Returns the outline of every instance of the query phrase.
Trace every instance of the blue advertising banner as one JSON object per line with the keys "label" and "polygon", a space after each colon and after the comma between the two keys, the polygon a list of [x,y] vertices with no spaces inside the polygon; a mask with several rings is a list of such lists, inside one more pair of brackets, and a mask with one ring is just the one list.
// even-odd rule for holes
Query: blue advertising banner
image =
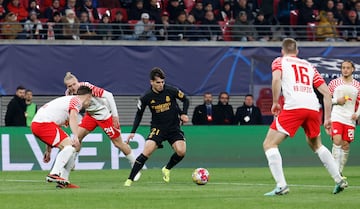
{"label": "blue advertising banner", "polygon": [[[35,95],[60,95],[64,93],[63,77],[67,71],[74,73],[82,81],[87,81],[111,91],[114,95],[139,95],[150,86],[148,74],[151,69],[156,66],[163,68],[167,75],[167,83],[181,87],[184,92],[190,95],[200,95],[206,92],[218,93],[222,91],[226,91],[234,95],[242,95],[253,91],[254,86],[269,86],[271,82],[271,63],[273,59],[280,55],[280,47],[245,47],[203,46],[122,46],[97,45],[0,45],[0,95],[13,95],[17,86],[22,85],[33,90]],[[346,59],[350,59],[356,63],[360,63],[360,54],[358,48],[354,47],[305,47],[300,49],[300,56],[313,63],[328,81],[338,76],[340,63]],[[359,78],[359,72],[355,71],[355,78]]]}

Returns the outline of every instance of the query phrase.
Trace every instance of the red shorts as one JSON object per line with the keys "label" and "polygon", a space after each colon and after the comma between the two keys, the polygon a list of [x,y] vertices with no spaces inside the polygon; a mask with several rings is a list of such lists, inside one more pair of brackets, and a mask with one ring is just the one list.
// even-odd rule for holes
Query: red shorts
{"label": "red shorts", "polygon": [[91,132],[92,131],[98,126],[100,126],[110,139],[114,139],[119,137],[121,133],[119,128],[114,127],[113,125],[113,121],[111,115],[108,119],[104,120],[97,120],[92,117],[87,113],[86,113],[83,118],[80,125],[79,126]]}
{"label": "red shorts", "polygon": [[297,109],[293,110],[282,110],[276,119],[271,123],[270,128],[281,132],[292,137],[294,136],[299,127],[303,128],[307,137],[312,138],[319,136],[320,132],[321,120],[319,116],[320,113],[317,111],[305,109]]}
{"label": "red shorts", "polygon": [[62,130],[58,125],[52,122],[40,123],[36,122],[32,122],[31,127],[32,133],[42,141],[48,145],[53,147],[57,147],[63,140],[69,137],[67,133]]}
{"label": "red shorts", "polygon": [[337,135],[341,135],[342,139],[342,140],[350,142],[354,141],[354,137],[355,127],[349,125],[343,124],[339,122],[332,122],[332,136]]}

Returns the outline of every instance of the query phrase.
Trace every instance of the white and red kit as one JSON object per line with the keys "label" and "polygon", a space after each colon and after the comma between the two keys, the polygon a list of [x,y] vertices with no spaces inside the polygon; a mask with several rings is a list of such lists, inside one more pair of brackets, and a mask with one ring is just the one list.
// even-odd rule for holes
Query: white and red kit
{"label": "white and red kit", "polygon": [[[328,86],[331,94],[333,98],[333,104],[331,117],[332,125],[332,134],[333,136],[338,134],[342,135],[342,139],[351,142],[354,140],[354,134],[356,123],[356,121],[351,119],[352,115],[355,113],[359,114],[355,109],[360,98],[360,83],[354,79],[350,82],[345,82],[341,77],[330,81]],[[345,97],[346,101],[344,105],[336,105],[337,98]]]}
{"label": "white and red kit", "polygon": [[78,113],[82,107],[79,98],[75,96],[64,96],[55,99],[45,104],[38,110],[33,119],[31,127],[33,134],[42,140],[42,141],[51,146],[54,147],[58,146],[68,135],[59,127],[63,125],[68,125],[69,114],[71,110],[76,110]]}
{"label": "white and red kit", "polygon": [[284,97],[284,104],[283,109],[278,116],[273,122],[270,127],[293,137],[300,126],[303,127],[305,132],[308,137],[313,138],[320,134],[321,117],[319,115],[320,103],[314,91],[314,87],[316,88],[326,82],[324,80],[314,66],[313,66],[307,61],[294,56],[285,56],[283,57],[279,57],[274,60],[272,64],[272,71],[280,70],[282,73],[282,82],[281,80],[282,93]]}
{"label": "white and red kit", "polygon": [[[91,100],[90,104],[88,108],[86,108],[86,113],[83,118],[79,126],[84,128],[89,131],[94,130],[99,125],[109,137],[110,139],[114,139],[120,136],[120,127],[114,127],[113,124],[112,116],[118,117],[118,113],[117,111],[116,104],[111,93],[107,91],[88,82],[80,82],[80,85],[89,87],[92,91],[93,96]],[[66,90],[65,94],[70,96],[69,90]]]}

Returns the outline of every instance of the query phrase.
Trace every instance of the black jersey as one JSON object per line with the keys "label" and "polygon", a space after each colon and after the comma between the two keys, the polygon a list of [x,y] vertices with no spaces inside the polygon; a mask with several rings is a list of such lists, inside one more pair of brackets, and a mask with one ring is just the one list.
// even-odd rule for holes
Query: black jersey
{"label": "black jersey", "polygon": [[[146,106],[149,106],[152,116],[151,123],[151,127],[155,127],[163,129],[167,129],[178,128],[180,125],[180,120],[179,116],[182,114],[187,114],[188,109],[189,105],[189,101],[182,91],[177,88],[168,85],[164,85],[164,88],[162,92],[156,93],[151,89],[147,91],[144,95],[140,97],[137,107],[138,108],[131,133],[135,133],[141,121],[143,114],[145,110]],[[177,98],[183,103],[183,107],[181,110],[177,102]]]}

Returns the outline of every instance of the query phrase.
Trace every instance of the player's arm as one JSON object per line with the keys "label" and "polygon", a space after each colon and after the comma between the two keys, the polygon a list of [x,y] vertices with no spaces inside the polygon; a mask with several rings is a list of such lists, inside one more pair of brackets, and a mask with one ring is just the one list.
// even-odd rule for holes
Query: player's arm
{"label": "player's arm", "polygon": [[50,145],[46,145],[46,150],[44,154],[43,161],[43,162],[47,163],[51,160],[50,156],[51,158],[51,153],[52,147]]}
{"label": "player's arm", "polygon": [[137,106],[137,110],[133,124],[132,130],[127,139],[127,144],[135,135],[136,131],[139,126],[143,116],[144,110],[145,112],[146,104],[144,98],[140,98],[138,101]]}
{"label": "player's arm", "polygon": [[324,126],[328,134],[330,134],[331,124],[331,119],[330,121],[331,116],[331,112],[332,102],[331,95],[327,86],[325,83],[324,83],[317,87],[318,91],[323,95],[324,113]]}
{"label": "player's arm", "polygon": [[273,115],[274,114],[276,116],[280,113],[281,107],[279,103],[279,100],[281,92],[281,83],[282,71],[278,70],[274,70],[272,73],[272,88],[273,104],[271,110]]}
{"label": "player's arm", "polygon": [[80,149],[80,143],[78,137],[78,115],[79,111],[76,109],[70,109],[69,118],[69,126],[73,134],[73,145],[76,149],[76,150]]}
{"label": "player's arm", "polygon": [[188,98],[187,97],[181,90],[177,89],[175,90],[176,96],[176,98],[180,100],[183,104],[183,107],[181,111],[180,109],[180,118],[183,123],[187,123],[189,120],[188,116],[187,115],[188,110],[189,106],[190,103]]}

